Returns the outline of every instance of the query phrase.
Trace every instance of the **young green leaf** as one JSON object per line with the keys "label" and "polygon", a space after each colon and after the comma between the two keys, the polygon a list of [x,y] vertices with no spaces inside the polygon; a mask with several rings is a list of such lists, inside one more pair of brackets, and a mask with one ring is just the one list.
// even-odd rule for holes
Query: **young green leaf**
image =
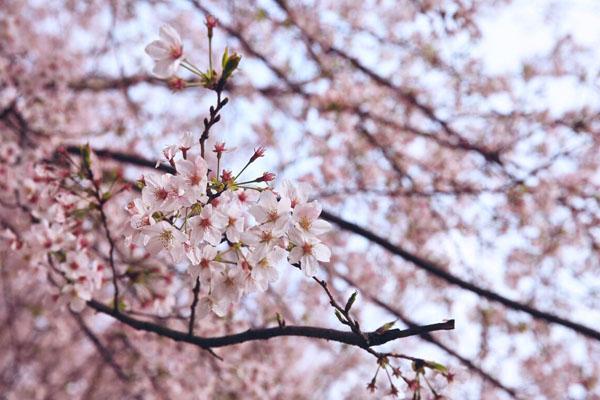
{"label": "young green leaf", "polygon": [[382,333],[392,329],[397,320],[389,322],[388,322],[377,328],[375,332],[378,333]]}
{"label": "young green leaf", "polygon": [[356,300],[358,292],[356,291],[354,291],[348,300],[345,306],[345,311],[346,313],[349,312],[352,306]]}

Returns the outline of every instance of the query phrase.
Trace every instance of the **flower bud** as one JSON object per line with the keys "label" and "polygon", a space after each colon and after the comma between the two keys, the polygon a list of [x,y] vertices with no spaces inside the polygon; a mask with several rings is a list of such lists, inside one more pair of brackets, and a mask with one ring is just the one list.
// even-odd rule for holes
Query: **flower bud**
{"label": "flower bud", "polygon": [[262,176],[256,179],[257,182],[269,182],[274,180],[275,178],[275,174],[271,172],[264,172]]}
{"label": "flower bud", "polygon": [[251,157],[249,162],[253,162],[257,159],[264,156],[266,150],[265,149],[263,146],[259,146],[261,147],[255,148],[254,153]]}
{"label": "flower bud", "polygon": [[213,16],[209,14],[209,15],[206,16],[205,23],[206,26],[208,31],[208,37],[212,39],[213,33],[213,29],[217,26],[218,22],[218,20]]}
{"label": "flower bud", "polygon": [[169,88],[173,91],[176,92],[176,91],[180,91],[186,88],[187,85],[185,80],[181,78],[177,77],[171,77],[173,78],[169,79],[167,83]]}
{"label": "flower bud", "polygon": [[214,152],[218,155],[216,156],[219,157],[223,154],[222,153],[226,151],[225,143],[223,142],[218,142],[214,145],[213,152]]}

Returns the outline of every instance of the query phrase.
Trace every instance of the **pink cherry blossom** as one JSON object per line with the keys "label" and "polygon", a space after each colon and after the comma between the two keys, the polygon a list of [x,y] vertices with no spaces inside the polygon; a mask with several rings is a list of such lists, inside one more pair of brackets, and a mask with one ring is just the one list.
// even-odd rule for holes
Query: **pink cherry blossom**
{"label": "pink cherry blossom", "polygon": [[275,194],[272,191],[268,190],[261,193],[257,204],[250,208],[250,212],[254,217],[258,224],[264,225],[266,229],[270,228],[272,230],[277,234],[277,233],[286,231],[290,220],[290,214],[291,208],[289,199],[285,197],[281,197],[278,201]]}
{"label": "pink cherry blossom", "polygon": [[204,245],[200,247],[194,247],[192,251],[188,255],[192,264],[188,270],[194,280],[199,276],[201,283],[208,284],[211,280],[212,275],[215,273],[219,273],[223,266],[217,259],[218,252],[216,248],[210,245]]}
{"label": "pink cherry blossom", "polygon": [[278,266],[285,263],[287,267],[291,267],[287,262],[287,252],[283,249],[279,247],[275,247],[268,249],[264,247],[259,250],[253,252],[248,258],[248,260],[253,267],[251,272],[251,276],[260,290],[263,291],[267,290],[269,284],[276,282],[279,277]]}
{"label": "pink cherry blossom", "polygon": [[302,269],[307,276],[315,276],[318,270],[319,262],[327,262],[330,260],[331,252],[329,248],[316,239],[309,236],[302,235],[296,232],[292,232],[290,239],[294,245],[289,257],[290,263],[294,264],[299,262]]}
{"label": "pink cherry blossom", "polygon": [[234,303],[238,301],[242,294],[243,283],[241,271],[237,268],[229,267],[220,271],[214,275],[211,285],[211,295],[220,302]]}
{"label": "pink cherry blossom", "polygon": [[217,210],[210,204],[204,206],[200,214],[189,219],[188,224],[190,231],[190,238],[192,245],[199,245],[203,240],[216,247],[221,242],[221,238],[227,226],[228,221],[227,217]]}
{"label": "pink cherry blossom", "polygon": [[179,174],[178,176],[183,180],[184,186],[184,196],[187,201],[187,205],[191,205],[197,202],[206,202],[207,198],[206,196],[207,176],[208,168],[204,159],[198,156],[188,160],[181,160],[176,163],[176,167]]}
{"label": "pink cherry blossom", "polygon": [[179,35],[175,29],[169,25],[165,24],[160,28],[159,33],[160,39],[152,42],[145,48],[146,53],[152,57],[155,62],[153,73],[160,78],[168,78],[174,75],[184,58],[183,47],[181,39]]}
{"label": "pink cherry blossom", "polygon": [[178,181],[175,176],[168,174],[164,174],[159,176],[153,175],[144,176],[146,185],[142,190],[142,200],[145,206],[149,207],[152,211],[163,210],[169,212],[174,210],[179,206],[178,201],[183,197],[185,192]]}
{"label": "pink cherry blossom", "polygon": [[303,235],[318,236],[327,232],[331,229],[331,225],[329,223],[318,218],[321,213],[321,207],[318,202],[313,201],[313,202],[298,205],[294,208],[293,215],[294,227]]}
{"label": "pink cherry blossom", "polygon": [[146,250],[152,254],[156,254],[160,252],[165,251],[169,254],[174,262],[180,261],[184,256],[184,244],[187,239],[184,234],[172,225],[165,221],[161,221],[144,229],[144,232],[146,236],[145,242]]}

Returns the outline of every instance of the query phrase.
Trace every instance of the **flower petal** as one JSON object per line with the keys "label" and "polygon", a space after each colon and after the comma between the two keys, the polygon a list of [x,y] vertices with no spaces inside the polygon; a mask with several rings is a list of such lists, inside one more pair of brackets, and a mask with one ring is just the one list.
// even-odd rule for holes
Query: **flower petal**
{"label": "flower petal", "polygon": [[327,262],[329,261],[331,256],[331,252],[329,248],[321,243],[318,243],[314,244],[312,249],[312,253],[316,259],[323,262]]}
{"label": "flower petal", "polygon": [[182,42],[180,36],[176,30],[172,26],[165,24],[159,29],[159,36],[170,45],[172,45],[172,47],[181,46]]}
{"label": "flower petal", "polygon": [[170,58],[170,49],[164,41],[156,40],[147,45],[145,49],[146,53],[155,60],[161,60]]}

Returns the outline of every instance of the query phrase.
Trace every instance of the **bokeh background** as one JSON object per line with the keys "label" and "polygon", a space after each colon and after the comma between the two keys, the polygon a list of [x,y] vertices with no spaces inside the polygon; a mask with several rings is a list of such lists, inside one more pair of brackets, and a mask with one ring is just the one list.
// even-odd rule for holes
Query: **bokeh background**
{"label": "bokeh background", "polygon": [[[10,243],[12,232],[25,232],[33,226],[21,215],[32,208],[35,185],[27,180],[31,162],[51,157],[59,146],[73,146],[88,142],[94,148],[158,159],[164,146],[177,142],[185,130],[198,135],[215,94],[197,87],[175,92],[151,75],[152,61],[143,51],[165,22],[180,31],[188,58],[201,68],[207,68],[206,14],[219,18],[213,45],[217,60],[225,46],[243,55],[240,67],[226,91],[230,101],[211,137],[235,149],[224,160],[233,171],[240,169],[256,146],[266,146],[267,154],[249,172],[275,171],[277,178],[308,182],[324,209],[432,262],[455,276],[519,302],[600,331],[600,174],[599,137],[600,3],[593,0],[449,0],[97,1],[0,1],[0,172],[2,229],[0,325],[0,399],[94,398],[221,399],[272,398],[356,399],[381,398],[388,392],[383,377],[374,395],[365,390],[377,366],[369,354],[335,344],[291,337],[222,350],[222,363],[195,349],[132,330],[88,310],[75,316],[54,295],[41,270],[22,258]],[[358,288],[356,312],[365,330],[395,319],[398,327],[456,319],[456,330],[388,343],[386,349],[438,361],[457,374],[453,383],[434,376],[431,383],[452,399],[600,399],[600,349],[599,340],[489,300],[432,275],[361,236],[337,227],[326,237],[334,258],[321,272],[342,299]],[[339,327],[322,291],[297,273],[286,273],[267,293],[250,296],[227,318],[209,317],[199,330],[208,335],[273,324],[276,311],[298,323]],[[176,299],[171,317],[159,321],[177,327],[191,302],[186,280],[181,277],[170,294]],[[132,181],[148,170],[99,156],[96,162]],[[123,380],[98,352],[86,329],[100,338],[120,368],[132,375]],[[123,225],[127,194],[113,202],[114,229]]]}

